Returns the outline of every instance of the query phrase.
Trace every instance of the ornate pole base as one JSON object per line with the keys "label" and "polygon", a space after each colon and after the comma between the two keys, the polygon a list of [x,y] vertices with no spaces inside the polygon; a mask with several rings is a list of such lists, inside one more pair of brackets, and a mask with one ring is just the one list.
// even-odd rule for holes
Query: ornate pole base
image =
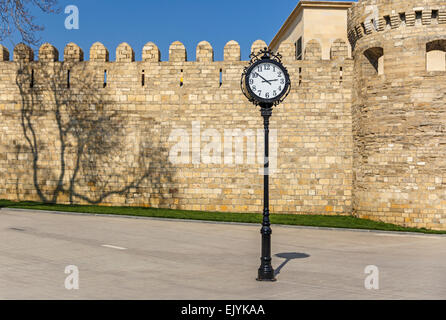
{"label": "ornate pole base", "polygon": [[255,279],[258,281],[268,281],[272,282],[276,281],[275,274],[274,270],[271,265],[271,259],[267,260],[262,258],[261,261],[261,265],[259,269],[258,270],[258,277]]}
{"label": "ornate pole base", "polygon": [[[271,256],[271,237],[272,231],[268,221],[268,225],[263,225],[261,229],[262,239],[262,251],[261,264],[258,270],[258,274],[257,281],[276,281],[274,270],[271,264],[272,259]],[[265,209],[265,217],[269,217],[269,210]]]}
{"label": "ornate pole base", "polygon": [[258,281],[266,281],[273,282],[277,281],[277,280],[274,275],[274,270],[271,270],[273,269],[266,271],[267,270],[262,270],[259,267],[258,276],[256,279]]}

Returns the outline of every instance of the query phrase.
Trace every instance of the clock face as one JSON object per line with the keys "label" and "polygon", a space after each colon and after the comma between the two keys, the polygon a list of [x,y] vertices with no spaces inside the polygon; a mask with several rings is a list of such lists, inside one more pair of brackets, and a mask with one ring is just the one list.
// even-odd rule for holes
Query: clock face
{"label": "clock face", "polygon": [[246,77],[247,85],[252,96],[257,100],[261,102],[272,102],[280,99],[286,91],[289,84],[289,80],[286,72],[275,60],[267,60],[263,61],[260,61],[251,66],[250,71],[249,69]]}

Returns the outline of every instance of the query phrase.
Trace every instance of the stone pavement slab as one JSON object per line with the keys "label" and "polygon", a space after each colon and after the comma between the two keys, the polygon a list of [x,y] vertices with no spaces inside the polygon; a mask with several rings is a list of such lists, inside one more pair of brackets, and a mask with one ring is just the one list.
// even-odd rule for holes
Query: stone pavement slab
{"label": "stone pavement slab", "polygon": [[[278,281],[274,283],[255,282],[256,273],[260,263],[260,225],[212,223],[102,216],[69,214],[3,209],[0,214],[0,299],[260,299],[446,299],[446,237],[442,236],[301,228],[274,226],[272,238],[273,265],[276,270]],[[73,264],[79,268],[79,290],[66,290],[65,285],[65,267]],[[366,290],[364,283],[368,275],[364,271],[367,265],[377,266],[379,271],[379,290]]]}

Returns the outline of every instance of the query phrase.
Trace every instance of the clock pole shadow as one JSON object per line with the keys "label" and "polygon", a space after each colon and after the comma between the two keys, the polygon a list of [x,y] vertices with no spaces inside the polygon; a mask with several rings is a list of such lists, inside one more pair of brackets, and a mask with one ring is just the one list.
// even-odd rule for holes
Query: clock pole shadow
{"label": "clock pole shadow", "polygon": [[305,253],[287,252],[289,253],[281,253],[275,254],[275,256],[281,258],[285,259],[281,264],[279,267],[278,266],[274,272],[275,277],[276,276],[280,273],[282,269],[286,264],[292,260],[297,259],[301,259],[310,257],[311,256]]}

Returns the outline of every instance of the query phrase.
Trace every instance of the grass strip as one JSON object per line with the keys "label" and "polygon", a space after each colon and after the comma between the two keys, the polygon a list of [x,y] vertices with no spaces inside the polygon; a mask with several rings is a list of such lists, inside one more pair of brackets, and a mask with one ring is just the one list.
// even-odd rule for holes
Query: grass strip
{"label": "grass strip", "polygon": [[[257,213],[233,213],[180,210],[137,207],[117,207],[90,205],[75,205],[49,204],[25,201],[21,202],[15,202],[7,200],[0,200],[0,207],[53,211],[72,212],[98,214],[120,215],[163,218],[227,222],[234,222],[260,224],[262,220],[262,215]],[[271,214],[271,224],[305,226],[357,229],[408,232],[412,232],[430,234],[446,234],[446,231],[440,231],[421,228],[413,228],[405,227],[393,224],[357,218],[352,216],[338,216],[301,214],[297,215],[291,214]]]}

